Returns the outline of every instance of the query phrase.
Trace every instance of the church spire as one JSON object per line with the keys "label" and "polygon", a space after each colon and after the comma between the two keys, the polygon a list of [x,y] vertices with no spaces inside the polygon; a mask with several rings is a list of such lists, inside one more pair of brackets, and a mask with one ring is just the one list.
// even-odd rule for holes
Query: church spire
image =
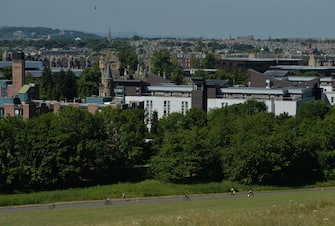
{"label": "church spire", "polygon": [[110,43],[112,41],[111,30],[110,32],[110,27],[109,27],[108,40]]}

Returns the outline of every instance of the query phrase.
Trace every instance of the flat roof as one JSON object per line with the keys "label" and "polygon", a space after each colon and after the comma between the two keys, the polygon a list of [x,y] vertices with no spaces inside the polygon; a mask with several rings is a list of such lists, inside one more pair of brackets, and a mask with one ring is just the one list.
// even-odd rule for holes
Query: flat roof
{"label": "flat roof", "polygon": [[294,61],[292,62],[301,61],[304,59],[300,58],[268,58],[256,58],[238,57],[228,57],[226,58],[221,58],[221,60],[234,61],[240,61],[257,62],[264,62],[281,61]]}
{"label": "flat roof", "polygon": [[[43,63],[40,61],[25,61],[25,68],[27,69],[32,68],[36,69],[43,70]],[[12,66],[12,61],[0,61],[0,69],[1,69],[6,66]]]}
{"label": "flat roof", "polygon": [[288,77],[288,81],[297,82],[301,81],[302,82],[306,82],[311,81],[315,79],[317,79],[320,77],[316,76],[288,76],[287,79]]}
{"label": "flat roof", "polygon": [[335,70],[335,66],[330,66],[332,67],[326,66],[306,66],[290,65],[279,65],[277,66],[272,66],[270,67],[274,69],[291,70],[304,70],[308,71],[313,70],[323,71],[328,70]]}
{"label": "flat roof", "polygon": [[224,93],[229,93],[234,94],[232,93],[239,94],[265,94],[282,95],[288,93],[287,90],[288,89],[276,89],[262,88],[258,88],[240,87],[230,87],[228,88],[221,88],[221,92]]}
{"label": "flat roof", "polygon": [[335,79],[330,76],[325,76],[327,77],[321,77],[320,80],[322,82],[333,82],[334,80]]}
{"label": "flat roof", "polygon": [[299,88],[295,87],[277,88],[263,88],[235,87],[230,87],[228,88],[221,88],[221,92],[223,93],[238,94],[255,94],[270,95],[274,95],[293,94],[298,94],[300,95],[306,92],[311,90],[311,88]]}
{"label": "flat roof", "polygon": [[191,92],[193,90],[193,86],[189,86],[173,85],[165,85],[163,86],[147,86],[147,90],[151,92],[157,91],[172,92]]}
{"label": "flat roof", "polygon": [[65,71],[65,72],[69,70],[73,72],[75,76],[76,77],[80,77],[83,71],[83,69],[67,68],[52,67],[51,70],[53,72],[60,72],[61,70]]}

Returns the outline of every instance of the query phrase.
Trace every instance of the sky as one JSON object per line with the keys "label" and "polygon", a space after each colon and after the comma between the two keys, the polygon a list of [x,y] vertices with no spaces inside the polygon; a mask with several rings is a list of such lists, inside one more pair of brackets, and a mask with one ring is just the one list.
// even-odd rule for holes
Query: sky
{"label": "sky", "polygon": [[335,38],[335,0],[330,0],[2,0],[0,4],[0,26],[48,27],[64,30],[74,30],[108,35],[109,28],[111,33],[134,32],[140,36],[163,36],[196,38],[200,37],[209,38],[233,38],[251,35],[259,39],[274,38]]}

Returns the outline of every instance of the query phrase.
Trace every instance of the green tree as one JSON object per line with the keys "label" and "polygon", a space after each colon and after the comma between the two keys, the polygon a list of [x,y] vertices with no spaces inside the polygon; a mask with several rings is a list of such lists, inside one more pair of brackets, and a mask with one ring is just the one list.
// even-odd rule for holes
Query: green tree
{"label": "green tree", "polygon": [[185,124],[184,128],[189,128],[196,127],[203,128],[207,126],[207,115],[205,111],[201,109],[190,109],[190,110],[186,112],[186,114],[184,118],[185,122]]}
{"label": "green tree", "polygon": [[222,149],[222,154],[223,170],[226,177],[234,181],[236,180],[248,184],[265,182],[261,181],[269,171],[266,167],[270,165],[266,162],[267,160],[266,156],[267,138],[273,132],[273,123],[275,119],[272,114],[264,113],[256,113],[258,114],[247,115],[245,114],[239,118],[239,122],[235,126],[236,134],[233,135],[230,146],[226,147]]}
{"label": "green tree", "polygon": [[130,71],[128,73],[132,74],[132,73],[136,71],[138,63],[139,63],[138,60],[137,56],[136,51],[130,44],[130,42],[128,39],[118,38],[119,39],[114,39],[112,43],[110,44],[110,48],[112,48],[116,50],[117,55],[119,58],[121,62],[121,68],[125,69],[129,67]]}
{"label": "green tree", "polygon": [[7,116],[0,120],[0,163],[1,167],[0,174],[0,184],[1,190],[11,192],[21,187],[24,189],[25,187],[25,176],[23,170],[22,163],[25,161],[24,156],[22,156],[20,152],[21,148],[17,141],[17,137],[20,137],[22,132],[25,131],[25,125],[23,120],[17,117],[11,117]]}
{"label": "green tree", "polygon": [[171,78],[173,82],[177,85],[179,85],[183,84],[184,74],[183,70],[179,67],[177,63],[174,62],[172,66],[173,68],[172,76]]}
{"label": "green tree", "polygon": [[100,116],[104,122],[107,127],[106,130],[108,147],[113,153],[113,163],[115,167],[127,168],[131,168],[137,165],[142,165],[144,160],[142,157],[145,153],[143,148],[144,142],[147,132],[143,119],[144,110],[136,109],[132,109],[124,110],[120,109],[104,108],[100,114]]}
{"label": "green tree", "polygon": [[51,70],[49,67],[45,67],[43,70],[42,75],[40,79],[40,97],[43,99],[51,99],[52,91],[54,83],[54,81]]}
{"label": "green tree", "polygon": [[77,82],[78,92],[78,96],[82,98],[83,98],[94,95],[98,95],[99,93],[99,85],[101,78],[101,73],[99,68],[97,64],[96,64],[89,68],[84,69],[84,70]]}
{"label": "green tree", "polygon": [[104,134],[105,128],[101,119],[90,113],[74,107],[68,107],[61,110],[57,116],[57,120],[55,122],[59,132],[57,137],[53,138],[59,141],[55,143],[58,145],[57,150],[59,173],[59,177],[65,186],[78,186],[92,183],[101,177],[97,174],[107,167],[104,165],[98,165],[97,162],[101,162],[102,155],[105,153],[104,146],[104,141],[105,137]]}
{"label": "green tree", "polygon": [[4,66],[2,69],[3,79],[10,80],[12,79],[12,67],[10,66]]}
{"label": "green tree", "polygon": [[157,155],[153,157],[150,163],[150,168],[153,173],[155,178],[162,181],[171,182],[183,182],[208,178],[208,173],[209,171],[208,166],[213,167],[213,166],[208,153],[209,149],[206,148],[205,138],[206,134],[203,130],[195,127],[190,130],[180,130],[173,133],[169,133],[165,136],[163,144]]}
{"label": "green tree", "polygon": [[220,67],[220,62],[218,57],[213,54],[214,53],[209,52],[209,54],[208,52],[203,60],[202,58],[201,64],[201,68],[210,69],[216,69]]}
{"label": "green tree", "polygon": [[311,120],[323,119],[328,112],[329,112],[330,108],[326,103],[321,100],[314,100],[316,101],[311,101],[303,102],[299,108],[296,116],[298,118],[304,119]]}
{"label": "green tree", "polygon": [[335,177],[335,121],[335,115],[333,111],[331,111],[331,113],[326,116],[324,120],[318,122],[313,133],[314,137],[312,139],[320,142],[320,146],[319,155],[320,163],[324,171],[325,177],[327,179],[334,179]]}
{"label": "green tree", "polygon": [[25,83],[27,84],[31,83],[34,83],[35,81],[32,74],[29,72],[27,72],[25,76]]}
{"label": "green tree", "polygon": [[152,136],[153,136],[157,135],[158,127],[158,112],[156,111],[154,111],[152,115],[152,121],[150,130],[150,134],[152,134]]}
{"label": "green tree", "polygon": [[165,74],[168,79],[170,77],[173,70],[173,66],[171,61],[170,58],[170,54],[168,50],[164,49],[163,49],[159,51],[154,51],[152,56],[151,61],[153,67],[152,69],[153,73],[159,74],[162,76]]}

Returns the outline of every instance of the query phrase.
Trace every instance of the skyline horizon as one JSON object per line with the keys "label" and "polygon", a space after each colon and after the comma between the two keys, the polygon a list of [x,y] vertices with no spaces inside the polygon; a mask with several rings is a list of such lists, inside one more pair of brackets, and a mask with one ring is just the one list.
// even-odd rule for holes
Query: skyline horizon
{"label": "skyline horizon", "polygon": [[[270,40],[279,39],[306,39],[329,40],[335,40],[335,37],[316,37],[318,36],[312,37],[274,37],[270,34],[268,37],[262,38],[256,36],[252,34],[246,35],[237,36],[235,37],[229,34],[228,38],[222,37],[223,38],[217,37],[218,38],[210,37],[198,36],[176,35],[172,35],[166,34],[162,35],[158,34],[140,34],[134,31],[111,31],[112,39],[113,37],[113,33],[116,38],[131,38],[135,36],[138,36],[142,38],[176,38],[195,39],[199,39],[201,38],[206,39],[227,40],[231,38],[232,40],[240,38],[245,38],[252,37],[253,40],[267,40],[272,39]],[[30,28],[47,28],[55,30],[68,31],[72,31],[81,32],[89,34],[93,34],[101,37],[104,38],[108,37],[109,33],[108,30],[106,33],[102,32],[93,32],[80,30],[73,28],[75,29],[63,29],[55,27],[37,26],[19,26],[21,25],[13,26],[15,25],[11,26],[3,25],[5,26],[0,26],[1,27],[14,27],[21,28],[19,27]]]}
{"label": "skyline horizon", "polygon": [[0,26],[46,27],[63,30],[74,30],[92,33],[108,34],[109,27],[112,33],[135,33],[140,35],[159,36],[165,37],[172,36],[195,38],[201,37],[219,39],[227,39],[231,37],[244,37],[252,34],[256,39],[265,39],[269,37],[278,38],[318,38],[335,39],[335,32],[332,28],[332,23],[335,19],[332,9],[335,4],[334,0],[323,0],[317,1],[307,0],[302,3],[296,1],[286,0],[279,1],[271,0],[256,0],[251,2],[246,0],[227,0],[223,2],[219,0],[186,0],[180,1],[144,0],[140,1],[130,0],[115,0],[111,2],[106,0],[94,0],[76,1],[58,0],[57,2],[49,0],[32,0],[28,1],[22,0],[3,1],[0,11]]}

